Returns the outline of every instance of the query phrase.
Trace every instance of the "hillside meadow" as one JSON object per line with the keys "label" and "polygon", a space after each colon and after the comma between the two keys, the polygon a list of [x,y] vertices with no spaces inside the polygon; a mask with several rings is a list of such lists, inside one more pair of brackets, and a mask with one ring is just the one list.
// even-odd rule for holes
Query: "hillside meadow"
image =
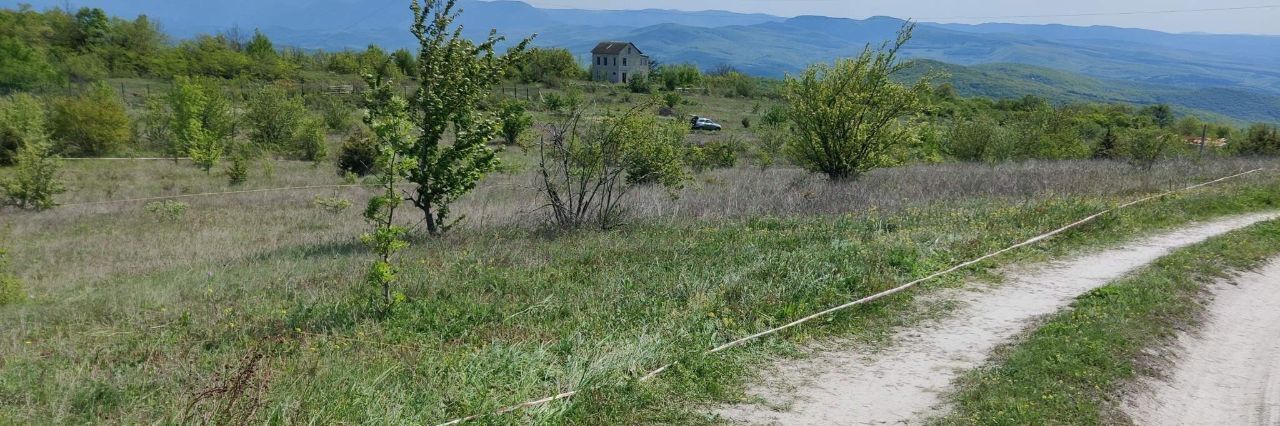
{"label": "hillside meadow", "polygon": [[[1276,207],[1280,194],[1274,160],[1167,162],[1146,173],[1122,163],[1099,161],[924,165],[876,171],[855,183],[832,183],[795,169],[741,166],[707,173],[675,194],[657,187],[635,192],[625,203],[633,219],[615,232],[558,231],[548,228],[528,170],[492,176],[456,208],[468,218],[459,229],[438,240],[417,238],[401,258],[405,302],[384,313],[372,308],[361,274],[370,257],[355,237],[367,229],[356,208],[334,209],[317,204],[316,198],[343,198],[359,206],[372,190],[355,187],[186,198],[183,212],[152,211],[142,202],[72,205],[79,202],[218,191],[225,181],[172,161],[81,161],[67,165],[68,205],[44,212],[5,212],[5,242],[28,299],[0,308],[0,353],[0,417],[15,423],[289,422],[430,424],[580,387],[603,386],[567,402],[483,420],[487,423],[716,422],[697,407],[741,397],[741,385],[767,356],[795,355],[799,344],[836,337],[876,342],[895,327],[938,313],[913,306],[914,293],[897,296],[721,356],[698,355],[712,346],[896,284],[1049,230],[1122,201],[1262,166],[1270,169],[1222,185],[1140,205],[990,265],[1038,259],[1214,216]],[[343,183],[331,167],[278,161],[272,174],[243,189]],[[683,362],[656,381],[638,384],[636,377],[673,359]],[[921,290],[925,293],[966,281],[954,276]]]}

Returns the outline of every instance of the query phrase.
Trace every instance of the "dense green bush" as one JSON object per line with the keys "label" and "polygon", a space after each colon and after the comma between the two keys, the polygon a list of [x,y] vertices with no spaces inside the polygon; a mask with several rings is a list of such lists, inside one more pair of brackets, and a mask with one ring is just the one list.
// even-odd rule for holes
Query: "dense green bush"
{"label": "dense green bush", "polygon": [[14,157],[19,149],[29,143],[47,142],[46,117],[44,106],[37,98],[28,94],[19,93],[15,95],[0,98],[0,166],[7,166],[13,164]]}
{"label": "dense green bush", "polygon": [[703,75],[696,65],[690,64],[679,64],[675,65],[664,65],[658,68],[654,74],[654,80],[660,84],[663,88],[669,91],[674,91],[679,88],[689,88],[699,86],[703,81]]}
{"label": "dense green bush", "polygon": [[0,89],[7,90],[30,90],[53,85],[59,80],[59,74],[48,58],[48,54],[32,44],[16,38],[7,36],[0,36]]}
{"label": "dense green bush", "polygon": [[358,176],[366,176],[374,173],[379,152],[377,142],[370,133],[362,127],[358,127],[357,130],[348,135],[340,149],[337,161],[338,168],[341,172],[354,174]]}
{"label": "dense green bush", "polygon": [[551,85],[558,85],[561,80],[577,80],[582,79],[587,75],[572,53],[566,49],[554,48],[534,48],[529,51],[513,64],[514,69],[512,74],[525,83],[543,83]]}
{"label": "dense green bush", "polygon": [[684,149],[688,126],[683,122],[661,121],[652,115],[629,114],[623,116],[606,118],[604,127],[615,129],[602,137],[622,138],[618,144],[622,147],[623,160],[625,164],[626,180],[628,184],[643,184],[654,183],[670,188],[678,188],[688,177],[684,170]]}
{"label": "dense green bush", "polygon": [[520,145],[520,137],[524,133],[532,126],[533,119],[528,113],[524,102],[517,100],[506,100],[501,103],[498,112],[498,119],[500,120],[501,132],[507,145]]}
{"label": "dense green bush", "polygon": [[920,81],[910,87],[897,83],[892,79],[908,65],[898,61],[898,53],[911,37],[914,24],[907,24],[901,31],[896,42],[876,50],[866,48],[858,57],[837,60],[834,65],[822,64],[813,65],[799,75],[786,77],[784,95],[790,108],[788,114],[795,134],[786,147],[789,157],[807,170],[824,174],[831,180],[855,179],[870,170],[895,164],[894,151],[911,142],[915,135],[916,116],[924,110],[925,95],[932,91],[927,81]]}
{"label": "dense green bush", "polygon": [[130,122],[124,106],[117,93],[105,85],[95,85],[86,94],[55,100],[52,105],[49,123],[53,138],[59,142],[59,150],[67,155],[76,156],[100,156],[119,152],[126,148],[130,140],[131,134]]}
{"label": "dense green bush", "polygon": [[356,108],[351,105],[340,95],[334,95],[320,93],[308,97],[307,104],[323,118],[325,124],[330,132],[338,134],[345,134],[356,124],[357,120],[355,113]]}
{"label": "dense green bush", "polygon": [[1150,169],[1169,151],[1173,148],[1176,136],[1166,130],[1156,127],[1145,127],[1136,129],[1130,129],[1123,133],[1120,138],[1121,143],[1120,148],[1125,158],[1130,164],[1143,169]]}
{"label": "dense green bush", "polygon": [[250,97],[243,120],[249,131],[250,140],[263,149],[279,151],[287,150],[296,138],[307,115],[307,110],[302,99],[277,85],[268,85],[259,90]]}
{"label": "dense green bush", "polygon": [[296,134],[296,138],[294,144],[297,159],[319,163],[325,160],[328,156],[327,135],[326,128],[322,119],[317,117],[310,117],[303,120]]}
{"label": "dense green bush", "polygon": [[1264,124],[1254,124],[1245,131],[1245,137],[1234,145],[1234,150],[1238,153],[1244,155],[1280,155],[1280,133],[1276,126]]}
{"label": "dense green bush", "polygon": [[55,197],[66,190],[59,180],[61,164],[48,142],[36,142],[27,144],[18,150],[15,159],[15,169],[10,178],[0,182],[0,190],[4,194],[6,204],[26,209],[45,210],[56,206]]}
{"label": "dense green bush", "polygon": [[738,154],[741,149],[742,144],[734,138],[723,140],[710,141],[701,146],[692,146],[688,148],[688,153],[685,160],[693,171],[700,173],[709,170],[735,167],[737,163]]}

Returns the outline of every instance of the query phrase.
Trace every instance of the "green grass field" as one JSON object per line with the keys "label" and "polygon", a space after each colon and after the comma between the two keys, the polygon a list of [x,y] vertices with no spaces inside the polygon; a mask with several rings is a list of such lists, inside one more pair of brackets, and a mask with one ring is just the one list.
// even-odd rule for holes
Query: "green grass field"
{"label": "green grass field", "polygon": [[[765,170],[746,165],[704,174],[674,196],[664,189],[641,189],[625,201],[632,219],[615,232],[565,232],[548,229],[530,171],[517,167],[487,180],[454,210],[468,218],[458,230],[440,239],[417,238],[399,259],[407,301],[385,315],[371,309],[362,274],[371,257],[356,239],[366,228],[356,207],[334,213],[315,204],[315,197],[341,197],[360,207],[371,190],[357,188],[271,192],[183,199],[190,207],[180,216],[149,212],[141,202],[67,206],[45,212],[4,211],[4,243],[29,298],[0,310],[0,415],[8,423],[131,423],[213,421],[429,424],[582,387],[602,386],[568,401],[483,420],[487,423],[715,423],[703,407],[739,399],[754,367],[772,357],[792,355],[806,342],[834,337],[878,341],[894,327],[919,319],[910,294],[890,298],[719,356],[701,356],[705,349],[989,252],[1130,199],[1257,167],[1274,167],[1270,160],[1218,160],[1201,163],[1170,162],[1148,173],[1114,162],[922,165],[877,171],[854,183],[832,183],[788,167]],[[995,263],[1030,261],[1218,215],[1273,208],[1280,202],[1280,177],[1272,170],[1215,187],[1138,206]],[[226,178],[169,161],[68,162],[66,203],[227,190]],[[257,163],[246,189],[343,183],[331,166],[294,162]],[[653,382],[635,383],[639,375],[675,359],[683,363]],[[954,276],[920,291],[960,284]],[[514,164],[525,154],[515,150],[505,153]]]}

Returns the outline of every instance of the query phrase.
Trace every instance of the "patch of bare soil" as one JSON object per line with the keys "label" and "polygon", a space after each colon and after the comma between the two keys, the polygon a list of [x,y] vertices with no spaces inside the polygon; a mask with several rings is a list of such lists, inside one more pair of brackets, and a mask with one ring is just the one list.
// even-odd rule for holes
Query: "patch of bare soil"
{"label": "patch of bare soil", "polygon": [[1126,402],[1124,410],[1136,424],[1151,425],[1280,425],[1280,262],[1276,262],[1263,270],[1219,283],[1211,289],[1213,296],[1206,323],[1198,330],[1179,335],[1173,368],[1161,379],[1144,380],[1142,385],[1150,391],[1136,393]]}
{"label": "patch of bare soil", "polygon": [[891,345],[879,350],[845,343],[839,350],[816,349],[814,355],[805,359],[780,361],[748,392],[760,401],[754,404],[721,407],[716,413],[737,423],[803,425],[916,424],[943,410],[941,397],[959,373],[982,364],[994,348],[1019,334],[1035,318],[1061,310],[1079,295],[1114,280],[1181,247],[1279,216],[1278,212],[1231,217],[1192,226],[1087,255],[1034,268],[1022,268],[1005,271],[1006,283],[994,288],[971,288],[944,292],[937,298],[959,302],[959,306],[943,318],[897,332]]}

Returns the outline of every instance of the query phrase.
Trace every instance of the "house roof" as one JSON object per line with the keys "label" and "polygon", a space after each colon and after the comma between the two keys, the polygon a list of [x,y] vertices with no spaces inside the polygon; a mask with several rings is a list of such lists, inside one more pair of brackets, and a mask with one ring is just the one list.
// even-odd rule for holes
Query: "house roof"
{"label": "house roof", "polygon": [[631,42],[619,41],[607,41],[605,42],[601,42],[592,50],[592,54],[601,54],[612,55],[621,53],[623,49],[629,46],[635,49],[638,53],[643,54],[643,52]]}

